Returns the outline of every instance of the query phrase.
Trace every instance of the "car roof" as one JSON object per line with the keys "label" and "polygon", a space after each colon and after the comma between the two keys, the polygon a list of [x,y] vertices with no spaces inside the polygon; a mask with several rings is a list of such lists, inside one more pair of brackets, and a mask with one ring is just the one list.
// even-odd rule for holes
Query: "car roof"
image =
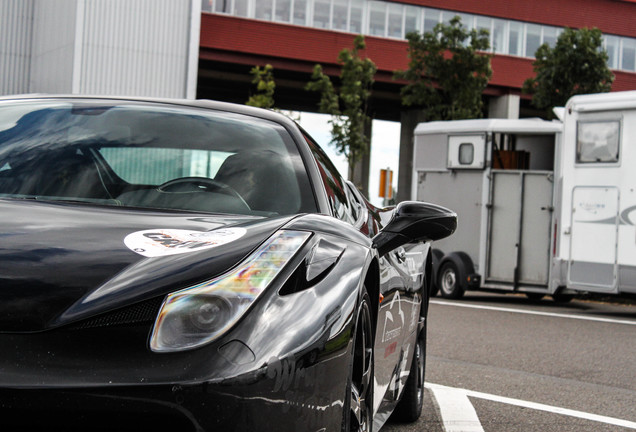
{"label": "car roof", "polygon": [[294,122],[287,116],[276,111],[244,105],[226,102],[217,101],[206,99],[187,99],[171,98],[141,97],[102,95],[82,95],[60,94],[17,94],[19,95],[0,96],[0,102],[22,100],[97,100],[119,102],[138,102],[158,104],[167,104],[188,107],[202,108],[233,112],[257,117],[293,126]]}

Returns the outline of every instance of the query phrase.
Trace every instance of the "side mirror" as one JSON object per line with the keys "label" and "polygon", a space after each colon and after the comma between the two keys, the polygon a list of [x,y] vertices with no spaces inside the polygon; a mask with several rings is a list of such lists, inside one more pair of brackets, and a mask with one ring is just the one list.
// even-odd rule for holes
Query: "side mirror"
{"label": "side mirror", "polygon": [[395,209],[392,217],[389,222],[373,239],[373,243],[381,256],[394,249],[407,243],[439,240],[449,236],[454,232],[457,226],[457,217],[456,213],[448,209],[434,204],[414,201],[405,201],[398,204]]}

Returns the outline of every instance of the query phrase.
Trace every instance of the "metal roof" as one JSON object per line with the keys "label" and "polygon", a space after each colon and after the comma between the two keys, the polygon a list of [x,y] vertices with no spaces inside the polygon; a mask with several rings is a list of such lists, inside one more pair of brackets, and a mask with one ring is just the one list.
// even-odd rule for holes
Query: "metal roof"
{"label": "metal roof", "polygon": [[545,134],[549,134],[561,132],[563,126],[561,122],[555,121],[550,122],[540,119],[477,119],[473,120],[438,121],[421,123],[415,128],[415,134],[425,134],[446,133],[450,134],[457,133],[476,133],[487,132],[510,133]]}
{"label": "metal roof", "polygon": [[621,92],[616,92],[582,95],[573,96],[566,105],[567,109],[579,112],[589,112],[615,110],[632,109],[636,109],[636,91],[625,91]]}

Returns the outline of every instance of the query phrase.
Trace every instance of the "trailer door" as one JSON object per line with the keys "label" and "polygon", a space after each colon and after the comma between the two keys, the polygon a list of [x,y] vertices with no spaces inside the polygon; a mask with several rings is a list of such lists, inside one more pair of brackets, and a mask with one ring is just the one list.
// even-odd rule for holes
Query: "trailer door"
{"label": "trailer door", "polygon": [[486,282],[507,284],[517,287],[521,285],[547,287],[549,275],[550,234],[551,230],[553,182],[552,172],[516,171],[492,171],[492,191],[490,211],[487,273]]}
{"label": "trailer door", "polygon": [[579,186],[573,189],[572,199],[571,220],[570,258],[568,268],[568,284],[594,287],[601,291],[612,291],[616,287],[617,279],[617,259],[619,191],[617,187]]}

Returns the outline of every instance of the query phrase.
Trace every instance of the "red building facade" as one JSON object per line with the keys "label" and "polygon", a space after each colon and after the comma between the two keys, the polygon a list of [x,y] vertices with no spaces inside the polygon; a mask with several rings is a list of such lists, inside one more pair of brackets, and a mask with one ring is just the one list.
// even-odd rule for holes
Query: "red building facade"
{"label": "red building facade", "polygon": [[282,107],[307,110],[315,109],[314,100],[302,90],[315,64],[320,62],[326,71],[334,76],[338,74],[337,55],[344,48],[351,47],[357,29],[366,35],[367,48],[366,53],[378,66],[373,104],[376,118],[397,119],[394,114],[399,111],[399,84],[393,80],[393,71],[407,68],[407,45],[403,35],[409,30],[426,30],[436,22],[446,21],[459,13],[463,23],[473,27],[486,28],[491,32],[494,55],[492,62],[493,76],[484,94],[487,103],[501,96],[514,96],[521,102],[521,115],[536,115],[528,103],[529,98],[521,93],[522,82],[533,74],[531,55],[541,42],[553,42],[563,27],[597,27],[603,32],[613,71],[616,76],[612,91],[636,89],[636,4],[630,1],[610,0],[535,0],[531,2],[516,0],[406,0],[399,1],[324,0],[205,0],[201,22],[199,96],[243,102],[249,97],[249,67],[268,63],[274,65],[277,82],[277,104]]}

